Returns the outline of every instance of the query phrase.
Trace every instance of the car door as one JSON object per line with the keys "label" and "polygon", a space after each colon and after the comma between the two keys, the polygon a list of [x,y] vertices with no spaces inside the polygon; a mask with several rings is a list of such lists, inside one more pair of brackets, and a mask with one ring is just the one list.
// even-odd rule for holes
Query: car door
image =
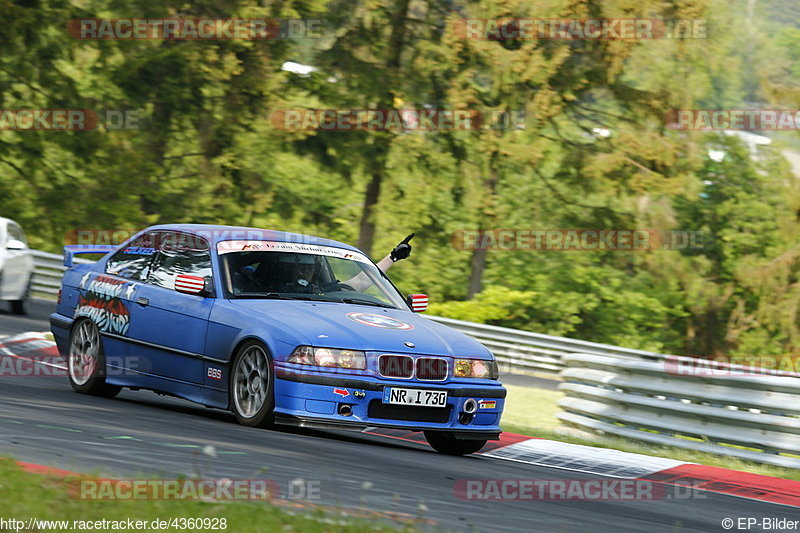
{"label": "car door", "polygon": [[105,265],[105,272],[87,271],[81,278],[77,286],[78,296],[75,309],[74,318],[84,316],[93,319],[101,333],[109,372],[114,372],[118,375],[134,376],[136,372],[147,370],[140,367],[138,358],[128,356],[131,352],[129,340],[130,336],[131,312],[133,306],[136,289],[142,285],[149,275],[156,251],[155,244],[159,232],[147,232],[121,247],[109,257]]}
{"label": "car door", "polygon": [[146,282],[137,286],[131,299],[130,354],[140,357],[139,367],[160,378],[195,384],[203,384],[203,358],[208,320],[214,300],[210,295],[187,294],[176,289],[176,279],[180,289],[182,281],[177,279],[181,275],[212,279],[212,273],[210,249],[207,242],[202,238],[177,232],[160,232],[156,255]]}
{"label": "car door", "polygon": [[7,225],[3,245],[5,252],[6,259],[2,274],[2,285],[0,289],[3,298],[14,299],[20,298],[24,291],[30,275],[30,265],[31,259],[26,240],[21,228],[15,223],[9,221]]}

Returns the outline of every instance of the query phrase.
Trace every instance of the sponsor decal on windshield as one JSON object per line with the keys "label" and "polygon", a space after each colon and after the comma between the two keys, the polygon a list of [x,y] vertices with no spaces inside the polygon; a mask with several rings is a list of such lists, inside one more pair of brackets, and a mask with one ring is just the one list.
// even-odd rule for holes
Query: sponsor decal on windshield
{"label": "sponsor decal on windshield", "polygon": [[352,312],[345,315],[351,320],[358,323],[369,326],[382,328],[386,329],[405,330],[405,331],[414,329],[414,326],[397,319],[383,315],[356,312]]}
{"label": "sponsor decal on windshield", "polygon": [[249,240],[232,240],[230,241],[222,241],[217,244],[217,250],[219,255],[248,251],[267,251],[297,253],[301,253],[315,255],[320,255],[368,263],[372,263],[365,255],[358,252],[334,247],[296,243],[271,241]]}
{"label": "sponsor decal on windshield", "polygon": [[137,255],[153,255],[155,252],[155,248],[149,247],[129,247],[124,250],[124,254]]}

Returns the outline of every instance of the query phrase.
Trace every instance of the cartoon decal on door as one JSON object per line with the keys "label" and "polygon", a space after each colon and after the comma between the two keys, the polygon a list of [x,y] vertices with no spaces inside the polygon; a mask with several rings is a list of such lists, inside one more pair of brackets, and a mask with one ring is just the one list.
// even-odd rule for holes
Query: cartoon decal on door
{"label": "cartoon decal on door", "polygon": [[[124,290],[126,281],[113,278],[103,275],[99,275],[90,282],[87,288],[83,289],[88,280],[88,274],[81,280],[79,299],[74,318],[87,317],[95,323],[100,331],[123,335],[127,333],[130,323],[130,317],[129,310],[120,297]],[[125,292],[129,295],[134,291],[133,283]]]}

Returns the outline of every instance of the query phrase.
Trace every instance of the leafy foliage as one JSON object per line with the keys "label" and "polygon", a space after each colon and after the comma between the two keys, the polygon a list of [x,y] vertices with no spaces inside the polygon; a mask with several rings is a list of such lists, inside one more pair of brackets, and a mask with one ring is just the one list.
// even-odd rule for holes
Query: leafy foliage
{"label": "leafy foliage", "polygon": [[[714,0],[557,0],[522,2],[511,0],[356,0],[151,2],[111,0],[0,0],[0,12],[9,23],[0,28],[0,100],[2,109],[140,109],[142,128],[80,132],[0,131],[0,213],[23,223],[35,247],[56,251],[70,229],[138,229],[154,223],[185,222],[241,224],[317,234],[361,245],[379,258],[409,232],[417,232],[412,257],[397,264],[390,273],[404,291],[430,293],[435,314],[647,349],[694,354],[741,353],[778,354],[799,348],[800,260],[798,183],[780,150],[797,142],[785,136],[754,152],[736,136],[669,130],[663,123],[667,109],[749,107],[754,100],[773,107],[797,107],[797,64],[800,51],[795,8],[777,1],[755,3]],[[324,21],[320,39],[183,41],[177,40],[74,40],[64,30],[69,19],[131,16],[146,18],[304,18]],[[456,30],[459,18],[707,18],[709,39],[635,40],[466,40]],[[665,234],[676,229],[703,234],[703,248],[696,250],[657,249],[637,252],[465,251],[452,245],[454,231],[490,228],[547,229],[647,229]],[[466,131],[295,131],[278,128],[269,120],[273,110],[310,109],[467,109],[518,122]],[[297,73],[281,68],[287,60],[315,66],[313,72]]]}

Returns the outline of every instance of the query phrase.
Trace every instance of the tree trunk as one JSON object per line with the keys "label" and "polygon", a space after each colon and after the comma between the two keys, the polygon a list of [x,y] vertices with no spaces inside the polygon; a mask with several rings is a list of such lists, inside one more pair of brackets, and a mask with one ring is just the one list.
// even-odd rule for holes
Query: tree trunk
{"label": "tree trunk", "polygon": [[[358,247],[366,254],[370,255],[375,235],[376,224],[374,218],[375,207],[379,201],[381,186],[385,176],[385,166],[391,146],[391,133],[376,133],[375,148],[372,154],[370,180],[366,188],[359,229]],[[391,31],[389,53],[386,63],[388,76],[385,77],[386,85],[379,102],[379,110],[394,110],[394,97],[393,88],[399,86],[398,82],[401,74],[401,57],[406,41],[407,23],[410,0],[397,0],[396,8],[391,18]]]}
{"label": "tree trunk", "polygon": [[374,239],[375,231],[374,209],[379,199],[381,186],[384,175],[384,166],[383,161],[375,161],[374,166],[371,172],[370,180],[366,188],[359,229],[359,233],[358,248],[368,255],[370,255]]}
{"label": "tree trunk", "polygon": [[[491,231],[494,227],[495,216],[494,213],[494,204],[496,189],[499,178],[499,173],[497,169],[497,163],[499,156],[498,152],[493,152],[490,157],[490,177],[483,182],[486,189],[486,195],[484,200],[482,221],[479,228],[480,231],[486,230]],[[487,249],[479,248],[473,251],[471,259],[471,267],[467,295],[467,300],[471,299],[482,290],[482,279],[487,263]]]}
{"label": "tree trunk", "polygon": [[471,299],[482,290],[482,279],[487,261],[487,253],[486,249],[478,249],[473,252],[471,260],[471,269],[467,294],[467,300]]}

